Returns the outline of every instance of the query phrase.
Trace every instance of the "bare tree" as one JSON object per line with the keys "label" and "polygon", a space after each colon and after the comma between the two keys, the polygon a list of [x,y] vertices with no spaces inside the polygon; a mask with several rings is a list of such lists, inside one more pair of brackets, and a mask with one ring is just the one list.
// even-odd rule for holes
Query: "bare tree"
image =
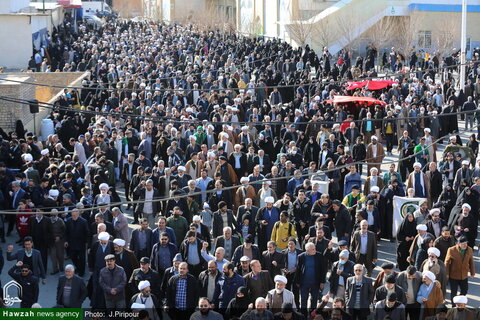
{"label": "bare tree", "polygon": [[404,17],[396,17],[394,25],[394,37],[396,45],[397,52],[402,55],[406,62],[409,57],[415,50],[415,47],[417,43],[420,23],[422,18],[420,14],[416,13],[412,13],[410,16]]}
{"label": "bare tree", "polygon": [[452,50],[454,46],[454,40],[460,36],[459,24],[457,22],[453,13],[451,13],[443,19],[437,22],[434,31],[434,41],[435,47],[437,51],[436,54],[441,58],[448,52]]}
{"label": "bare tree", "polygon": [[326,47],[328,48],[331,43],[333,35],[332,32],[332,27],[330,24],[330,20],[328,19],[319,19],[319,20],[315,25],[314,31],[315,35],[312,40],[320,45],[321,48]]}
{"label": "bare tree", "polygon": [[291,18],[290,17],[291,22],[285,26],[289,33],[290,37],[298,46],[303,47],[312,39],[316,31],[316,27],[313,21],[315,19],[307,19],[302,15],[301,11],[307,11],[315,16],[315,11],[311,5],[306,8],[302,8],[301,10],[297,7],[292,9]]}
{"label": "bare tree", "polygon": [[394,33],[395,22],[394,21],[394,17],[390,17],[386,16],[372,26],[365,34],[368,38],[372,47],[376,49],[379,54],[382,49],[388,46]]}
{"label": "bare tree", "polygon": [[359,34],[357,34],[355,30],[357,30],[358,26],[358,22],[359,18],[357,14],[353,12],[349,12],[342,15],[337,15],[335,19],[335,23],[338,27],[339,32],[338,37],[340,42],[345,50],[349,51],[353,51],[357,48],[359,39]]}

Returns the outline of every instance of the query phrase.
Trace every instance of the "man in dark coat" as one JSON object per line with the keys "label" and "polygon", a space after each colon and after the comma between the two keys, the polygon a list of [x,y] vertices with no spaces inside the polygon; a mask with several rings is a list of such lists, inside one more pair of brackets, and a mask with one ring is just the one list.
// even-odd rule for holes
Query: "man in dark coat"
{"label": "man in dark coat", "polygon": [[428,194],[430,195],[431,203],[434,204],[436,203],[442,191],[443,182],[443,178],[442,175],[438,169],[437,171],[437,166],[436,162],[430,162],[429,166],[429,170],[426,173],[426,179],[428,179],[430,183],[429,186]]}
{"label": "man in dark coat", "polygon": [[262,262],[263,269],[268,271],[273,281],[276,275],[281,275],[284,267],[284,258],[282,254],[277,250],[277,246],[274,240],[267,243],[267,250],[262,253],[261,264]]}
{"label": "man in dark coat", "polygon": [[233,210],[227,209],[227,203],[221,200],[218,206],[218,211],[214,212],[213,217],[213,222],[212,233],[214,238],[221,236],[223,233],[224,224],[223,220],[225,214],[226,215],[227,225],[235,231],[238,230],[238,226],[232,211]]}
{"label": "man in dark coat", "polygon": [[345,240],[349,243],[352,231],[352,227],[351,216],[349,212],[345,206],[338,200],[334,200],[332,203],[332,207],[334,211],[335,215],[335,227],[338,240]]}
{"label": "man in dark coat", "polygon": [[307,310],[307,304],[309,295],[311,295],[311,299],[310,306],[316,306],[319,292],[323,289],[326,279],[326,272],[322,254],[316,251],[314,243],[309,242],[305,246],[305,252],[298,256],[298,261],[297,270],[295,274],[295,282],[300,291],[301,305],[301,309],[305,311]]}
{"label": "man in dark coat", "polygon": [[162,279],[157,272],[150,267],[150,259],[147,257],[142,257],[140,260],[140,268],[134,269],[128,283],[129,289],[131,293],[138,293],[138,286],[141,281],[148,280],[151,285],[151,289],[152,293],[159,297],[160,297],[160,286]]}
{"label": "man in dark coat", "polygon": [[92,288],[92,295],[90,298],[92,307],[96,308],[100,308],[105,307],[105,298],[102,289],[99,284],[100,271],[104,268],[105,264],[105,257],[109,255],[113,255],[114,251],[113,244],[110,240],[110,235],[105,232],[100,232],[98,235],[98,241],[93,244],[88,256],[88,264],[89,270],[93,273],[90,279]]}
{"label": "man in dark coat", "polygon": [[173,276],[169,279],[166,291],[166,298],[167,296],[166,307],[167,311],[172,319],[188,319],[197,305],[199,293],[198,281],[195,277],[188,273],[188,265],[185,261],[179,264],[179,274]]}
{"label": "man in dark coat", "polygon": [[[73,265],[67,265],[65,268],[65,275],[60,277],[58,281],[57,290],[57,295],[56,297],[57,305],[60,305],[66,308],[81,308],[84,301],[87,295],[87,289],[83,279],[75,274],[75,269]],[[65,290],[66,287],[70,290]]]}
{"label": "man in dark coat", "polygon": [[345,289],[345,285],[349,277],[354,276],[354,262],[349,260],[350,251],[346,250],[342,250],[339,255],[338,261],[333,263],[329,279],[328,280],[330,284],[330,294],[340,298],[344,298]]}
{"label": "man in dark coat", "polygon": [[132,233],[129,247],[134,253],[137,258],[150,257],[151,253],[151,248],[150,244],[152,241],[152,236],[153,232],[148,226],[148,222],[145,218],[139,219],[140,228],[133,230]]}
{"label": "man in dark coat", "polygon": [[[201,250],[203,246],[203,242],[196,237],[196,231],[188,231],[185,240],[181,244],[179,250],[182,256],[183,260],[187,262],[189,271],[193,276],[198,276],[201,271],[205,269],[207,264],[205,260],[201,254]],[[191,253],[190,250],[195,250]]]}
{"label": "man in dark coat", "polygon": [[268,271],[262,270],[262,266],[259,260],[251,260],[250,265],[252,270],[253,271],[244,276],[245,285],[249,293],[250,300],[253,304],[257,298],[262,297],[266,297],[268,291],[275,287],[272,279],[270,276]]}
{"label": "man in dark coat", "polygon": [[18,261],[7,273],[21,286],[21,299],[20,308],[31,308],[33,304],[38,301],[39,293],[39,278],[33,274],[31,270],[29,265],[25,264],[24,265],[22,261]]}
{"label": "man in dark coat", "polygon": [[33,248],[33,242],[31,237],[29,235],[23,239],[24,249],[19,249],[12,255],[13,245],[9,245],[7,248],[7,260],[10,261],[14,260],[23,262],[21,264],[27,264],[33,275],[44,280],[41,282],[45,283],[46,276],[46,272],[44,267],[42,261],[41,255],[39,251]]}
{"label": "man in dark coat", "polygon": [[221,247],[225,249],[225,259],[232,261],[232,259],[235,249],[241,245],[241,241],[237,235],[232,235],[232,231],[230,227],[226,227],[224,228],[223,229],[223,234],[222,236],[218,236],[215,240],[215,248]]}
{"label": "man in dark coat", "polygon": [[125,240],[117,238],[113,240],[116,264],[124,269],[127,279],[130,279],[133,270],[139,267],[139,263],[133,251],[129,250],[125,248],[126,243]]}
{"label": "man in dark coat", "polygon": [[52,225],[51,220],[43,216],[43,212],[41,209],[37,209],[36,215],[29,218],[29,234],[33,239],[36,249],[40,251],[42,258],[42,262],[45,269],[47,269],[48,255],[48,248],[53,242],[52,230]]}
{"label": "man in dark coat", "polygon": [[233,255],[232,261],[236,267],[241,268],[240,264],[240,260],[244,255],[245,257],[245,251],[250,251],[251,249],[252,255],[252,259],[250,260],[260,260],[261,258],[261,253],[257,245],[253,244],[254,240],[254,236],[249,234],[244,240],[244,244],[236,248]]}
{"label": "man in dark coat", "polygon": [[70,217],[66,223],[66,238],[65,247],[68,248],[70,256],[79,276],[83,277],[85,270],[86,259],[85,254],[87,244],[90,238],[89,233],[88,223],[84,218],[80,217],[80,212],[77,210],[73,210]]}
{"label": "man in dark coat", "polygon": [[378,303],[377,302],[385,299],[390,291],[394,291],[397,295],[397,300],[404,304],[407,302],[405,293],[401,287],[395,284],[396,280],[396,276],[393,274],[391,274],[386,277],[385,284],[377,288],[375,292],[374,299],[374,303]]}
{"label": "man in dark coat", "polygon": [[[373,300],[374,292],[371,279],[364,276],[363,271],[363,266],[360,264],[356,264],[354,267],[355,276],[348,278],[346,285],[345,303],[347,307],[349,312],[353,317],[355,319],[365,319],[369,315],[370,311],[369,307]],[[360,303],[359,308],[356,306],[357,296],[358,294]]]}
{"label": "man in dark coat", "polygon": [[[200,297],[207,297],[211,301],[215,303],[214,298],[216,288],[221,277],[222,273],[218,270],[216,262],[214,260],[210,260],[207,265],[207,269],[201,272],[198,277],[199,286],[200,294],[199,292]],[[213,281],[213,283],[210,282]]]}
{"label": "man in dark coat", "polygon": [[[371,276],[372,271],[377,260],[377,242],[376,237],[374,233],[368,230],[368,222],[364,219],[360,224],[361,230],[356,231],[352,238],[351,251],[355,253],[356,261],[361,264],[364,264],[367,270],[367,276]],[[367,247],[365,252],[362,252],[362,245],[361,247],[363,237],[366,237],[367,243]]]}
{"label": "man in dark coat", "polygon": [[107,266],[101,269],[99,275],[99,285],[104,295],[105,303],[105,307],[113,309],[123,309],[126,307],[125,294],[125,290],[127,282],[127,279],[123,268],[115,263],[115,257],[112,253],[104,257]]}
{"label": "man in dark coat", "polygon": [[175,256],[178,252],[176,245],[171,242],[168,234],[169,233],[165,232],[160,235],[160,242],[154,245],[150,258],[151,267],[157,272],[159,273],[160,277],[163,277],[164,271],[168,268],[172,266],[171,262]]}
{"label": "man in dark coat", "polygon": [[280,213],[278,208],[273,205],[274,201],[273,197],[265,197],[266,206],[259,209],[256,216],[255,221],[257,226],[258,246],[262,252],[266,250],[266,246],[267,242],[271,237],[272,232],[274,225],[279,219]]}

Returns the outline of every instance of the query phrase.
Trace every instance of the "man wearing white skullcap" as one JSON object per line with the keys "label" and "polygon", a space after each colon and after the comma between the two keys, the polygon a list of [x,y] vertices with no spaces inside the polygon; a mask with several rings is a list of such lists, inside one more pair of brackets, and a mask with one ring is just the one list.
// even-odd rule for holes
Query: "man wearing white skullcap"
{"label": "man wearing white skullcap", "polygon": [[378,187],[380,189],[384,188],[383,187],[383,180],[379,175],[379,171],[376,167],[372,167],[370,170],[370,176],[368,176],[365,182],[364,187],[364,195],[366,196],[370,194],[372,190],[370,190],[374,187]]}
{"label": "man wearing white skullcap", "polygon": [[477,219],[471,211],[471,207],[468,203],[464,203],[461,208],[462,208],[462,212],[459,216],[455,224],[455,228],[461,230],[461,234],[468,239],[468,244],[472,249],[474,246],[477,233],[477,224],[478,226]]}
{"label": "man wearing white skullcap", "polygon": [[418,249],[420,248],[423,243],[424,239],[427,237],[434,239],[433,235],[427,233],[427,226],[424,224],[419,224],[415,227],[418,233],[413,240],[413,242],[409,250],[409,257],[406,259],[413,265],[414,265]]}
{"label": "man wearing white skullcap", "polygon": [[449,248],[445,260],[446,271],[449,280],[452,301],[457,294],[459,286],[460,288],[460,295],[467,295],[468,291],[468,274],[470,271],[470,277],[474,279],[475,273],[475,267],[473,259],[473,249],[468,244],[468,239],[462,234],[458,239],[458,243],[454,246]]}
{"label": "man wearing white skullcap", "polygon": [[430,181],[426,177],[425,173],[421,172],[422,166],[419,162],[415,162],[413,166],[414,171],[410,173],[407,179],[407,188],[414,188],[414,196],[420,198],[427,198],[431,195],[427,194],[430,189]]}
{"label": "man wearing white skullcap", "polygon": [[469,320],[472,319],[472,320],[477,318],[475,311],[466,307],[468,302],[468,298],[464,295],[458,295],[460,296],[455,296],[452,300],[452,301],[455,305],[455,307],[448,310],[447,312],[446,319],[450,320],[450,319],[454,320],[461,319]]}
{"label": "man wearing white skullcap", "polygon": [[267,243],[271,238],[272,233],[273,229],[275,223],[280,220],[280,212],[277,207],[273,206],[274,202],[274,198],[270,196],[265,198],[265,206],[257,210],[256,220],[259,221],[259,226],[257,227],[258,241],[258,245],[261,253],[267,249]]}
{"label": "man wearing white skullcap", "polygon": [[280,275],[274,276],[275,289],[268,291],[266,298],[268,304],[270,309],[276,310],[280,310],[282,308],[282,304],[287,303],[291,303],[295,309],[296,307],[295,301],[293,293],[289,290],[285,288],[287,283],[287,277]]}
{"label": "man wearing white skullcap", "polygon": [[454,180],[453,185],[454,190],[456,191],[458,196],[461,192],[462,192],[466,185],[461,182],[465,180],[469,182],[472,181],[473,177],[472,175],[472,171],[469,167],[471,163],[467,160],[463,160],[461,163],[461,170],[457,170]]}
{"label": "man wearing white skullcap", "polygon": [[117,238],[113,240],[113,244],[116,261],[116,264],[124,268],[124,270],[128,280],[129,279],[133,271],[140,266],[137,259],[132,251],[125,248],[126,243],[124,239]]}
{"label": "man wearing white skullcap", "polygon": [[442,288],[442,292],[445,297],[446,292],[447,282],[446,268],[444,262],[438,259],[440,255],[440,250],[434,247],[430,247],[427,251],[428,257],[421,265],[420,270],[421,272],[428,271],[432,272],[440,283]]}
{"label": "man wearing white skullcap", "polygon": [[369,173],[372,167],[376,167],[379,171],[380,173],[380,169],[381,163],[382,163],[385,156],[385,153],[383,145],[379,142],[377,136],[372,136],[371,139],[371,143],[367,145],[366,160],[368,164],[367,169]]}
{"label": "man wearing white skullcap", "polygon": [[[161,307],[157,297],[151,293],[151,285],[148,280],[144,280],[139,282],[138,287],[139,292],[132,297],[130,301],[131,309],[142,309],[147,311],[149,315],[149,319],[156,320],[160,319],[157,309]],[[143,308],[140,307],[143,306]]]}
{"label": "man wearing white skullcap", "polygon": [[427,213],[430,215],[431,219],[426,223],[428,231],[428,232],[432,234],[435,238],[436,239],[441,236],[441,234],[442,228],[447,224],[444,220],[440,218],[441,210],[438,208],[433,208]]}
{"label": "man wearing white skullcap", "polygon": [[441,288],[435,284],[436,277],[432,272],[428,271],[424,271],[422,274],[423,282],[419,289],[417,296],[417,302],[421,304],[422,308],[420,312],[420,315],[419,319],[425,319],[425,317],[431,316],[435,314],[436,307],[445,300]]}

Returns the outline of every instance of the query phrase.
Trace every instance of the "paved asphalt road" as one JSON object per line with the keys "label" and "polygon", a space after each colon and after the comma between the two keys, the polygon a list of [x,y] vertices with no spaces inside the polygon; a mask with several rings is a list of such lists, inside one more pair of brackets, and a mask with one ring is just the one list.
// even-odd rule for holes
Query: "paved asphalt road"
{"label": "paved asphalt road", "polygon": [[[56,303],[56,289],[59,275],[54,276],[50,275],[51,269],[48,269],[47,283],[44,285],[40,284],[40,293],[39,302],[42,307],[53,307]],[[384,239],[379,242],[377,266],[374,271],[373,278],[381,269],[379,266],[388,261],[396,263],[396,244]],[[480,307],[480,274],[480,261],[478,251],[475,251],[474,256],[475,262],[475,266],[478,271],[477,275],[469,280],[469,305],[473,307]],[[13,265],[14,261],[5,261],[5,265],[0,276],[1,283],[4,284],[12,279],[8,276],[8,271]],[[18,239],[16,235],[8,236],[6,243],[1,243],[1,247],[5,258],[7,245],[14,244],[16,250],[20,247],[14,243]],[[382,165],[382,171],[387,170],[389,161],[396,161],[398,157],[398,153],[394,149],[394,154],[385,158],[386,164]],[[467,141],[468,137],[473,131],[461,132],[462,141]],[[439,146],[437,153],[437,159],[441,159],[441,155],[443,150],[443,146]],[[83,307],[88,308],[90,303],[88,299],[84,302]],[[464,127],[464,122],[460,120],[459,126],[462,130]],[[450,293],[447,289],[447,301],[450,297]],[[127,212],[130,222],[132,221],[130,213]],[[131,228],[138,228],[138,225],[130,225]],[[89,275],[86,275],[84,280],[88,280]],[[72,262],[67,259],[66,264]],[[328,283],[324,293],[328,288]],[[49,268],[51,267],[49,260]],[[364,167],[364,173],[366,171]]]}

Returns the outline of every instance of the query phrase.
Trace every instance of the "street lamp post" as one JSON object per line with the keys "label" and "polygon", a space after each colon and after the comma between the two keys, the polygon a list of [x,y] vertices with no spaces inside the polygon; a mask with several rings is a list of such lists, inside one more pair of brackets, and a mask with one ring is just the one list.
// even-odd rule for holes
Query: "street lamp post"
{"label": "street lamp post", "polygon": [[465,80],[466,58],[466,34],[467,12],[467,0],[462,0],[462,11],[461,32],[461,41],[460,72],[460,89],[464,91],[465,84]]}

